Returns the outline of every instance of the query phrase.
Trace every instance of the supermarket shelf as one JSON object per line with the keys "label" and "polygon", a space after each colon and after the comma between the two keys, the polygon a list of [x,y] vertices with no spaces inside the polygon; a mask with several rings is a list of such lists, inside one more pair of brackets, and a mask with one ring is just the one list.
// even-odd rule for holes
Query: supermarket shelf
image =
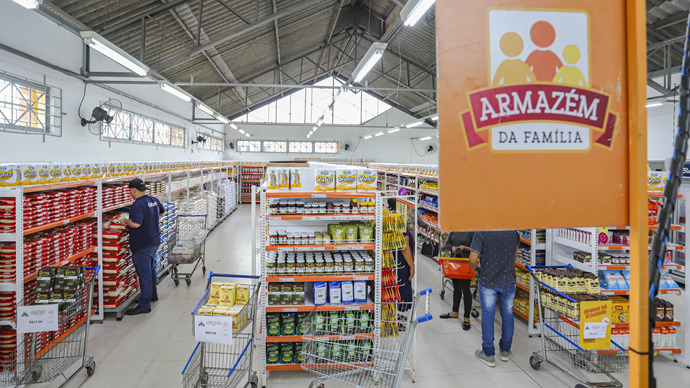
{"label": "supermarket shelf", "polygon": [[515,266],[525,271],[527,271],[527,269],[525,265],[521,263],[516,261],[515,264]]}
{"label": "supermarket shelf", "polygon": [[121,320],[125,311],[135,300],[139,298],[140,294],[140,290],[137,289],[130,297],[123,302],[116,308],[103,308],[104,314],[111,313],[116,313],[117,320]]}
{"label": "supermarket shelf", "polygon": [[[648,197],[651,198],[665,198],[662,190],[658,192],[648,192]],[[678,198],[682,198],[682,194],[678,194]]]}
{"label": "supermarket shelf", "polygon": [[677,347],[655,347],[655,352],[662,353],[681,354],[682,352],[681,348]]}
{"label": "supermarket shelf", "polygon": [[266,313],[283,312],[310,312],[315,310],[318,311],[350,311],[371,310],[375,309],[373,304],[350,304],[344,305],[328,305],[316,306],[312,305],[290,306],[266,306]]}
{"label": "supermarket shelf", "polygon": [[429,221],[424,218],[421,218],[422,221],[426,224],[435,228],[440,231],[441,231],[440,226],[436,223]]}
{"label": "supermarket shelf", "polygon": [[[613,230],[629,230],[632,228],[629,226],[610,226],[612,227],[608,227],[608,229]],[[685,226],[678,224],[671,224],[670,226],[670,230],[683,230]],[[658,229],[658,225],[650,225],[648,226],[649,230],[654,230]]]}
{"label": "supermarket shelf", "polygon": [[518,282],[516,282],[516,287],[523,290],[528,292],[530,291],[529,287],[522,284]]}
{"label": "supermarket shelf", "polygon": [[276,370],[302,370],[302,368],[301,364],[268,364],[265,366],[267,371]]}
{"label": "supermarket shelf", "polygon": [[316,198],[375,198],[376,193],[372,191],[373,192],[267,192],[266,195],[267,198],[309,198],[307,197]]}
{"label": "supermarket shelf", "polygon": [[417,189],[416,188],[402,185],[399,186],[408,190],[417,191]]}
{"label": "supermarket shelf", "polygon": [[553,242],[558,244],[567,246],[576,249],[588,252],[588,251],[592,250],[589,244],[579,242],[561,237],[557,236],[553,236]]}
{"label": "supermarket shelf", "polygon": [[[599,264],[598,269],[603,270],[629,270],[630,268],[630,264],[611,264],[609,265],[600,265]],[[662,270],[669,269],[682,269],[682,265],[678,264],[665,264],[662,266]]]}
{"label": "supermarket shelf", "polygon": [[361,280],[374,280],[376,275],[370,274],[371,275],[363,274],[354,274],[350,275],[319,275],[297,276],[266,276],[266,282],[306,282],[329,281],[347,281],[352,280],[356,281]]}
{"label": "supermarket shelf", "polygon": [[[677,326],[677,327],[681,326],[681,322],[677,321],[657,321],[655,327],[672,327]],[[627,323],[612,323],[612,327],[615,328],[629,328],[630,323],[625,322]]]}
{"label": "supermarket shelf", "polygon": [[419,192],[422,193],[435,196],[437,196],[440,194],[437,192],[421,189],[418,189]]}
{"label": "supermarket shelf", "polygon": [[324,251],[347,250],[371,250],[375,249],[375,244],[343,244],[341,245],[274,245],[266,246],[266,251]]}
{"label": "supermarket shelf", "polygon": [[426,205],[420,202],[419,204],[418,202],[418,207],[424,209],[437,213],[439,212],[439,209],[428,205]]}
{"label": "supermarket shelf", "polygon": [[[417,175],[419,178],[429,180],[438,180],[439,178],[435,176],[419,175]],[[406,175],[408,175],[407,173]]]}
{"label": "supermarket shelf", "polygon": [[83,180],[85,181],[63,182],[65,183],[48,184],[28,186],[18,186],[22,188],[24,193],[31,193],[35,192],[56,190],[84,186],[91,186],[95,185],[95,180]]}
{"label": "supermarket shelf", "polygon": [[134,201],[130,201],[128,202],[112,206],[105,208],[103,208],[102,212],[106,212],[118,209],[132,205]]}
{"label": "supermarket shelf", "polygon": [[[611,244],[613,245],[599,245],[598,248],[600,250],[630,250],[630,245]],[[684,246],[677,244],[668,243],[667,246],[667,250],[673,250],[680,251],[684,250]],[[648,249],[651,249],[651,245],[648,245]]]}
{"label": "supermarket shelf", "polygon": [[[88,249],[70,257],[66,259],[50,265],[51,267],[55,267],[62,266],[69,264],[78,259],[90,253],[95,251],[96,247],[92,247]],[[36,279],[38,275],[38,271],[24,277],[24,281],[25,283]]]}
{"label": "supermarket shelf", "polygon": [[513,312],[521,318],[525,320],[525,321],[529,321],[529,319],[525,314],[518,310],[513,307]]}
{"label": "supermarket shelf", "polygon": [[428,233],[421,230],[418,230],[417,232],[422,235],[430,239],[434,240],[438,240],[438,237],[435,237]]}
{"label": "supermarket shelf", "polygon": [[266,217],[270,219],[276,219],[286,221],[313,220],[343,221],[350,220],[373,220],[376,216],[373,214],[335,214],[331,215],[321,214],[305,215],[288,214],[284,215],[267,215]]}
{"label": "supermarket shelf", "polygon": [[17,237],[16,233],[0,233],[0,242],[15,242]]}
{"label": "supermarket shelf", "polygon": [[[613,290],[601,289],[600,293],[603,295],[629,295],[630,290],[626,289],[627,290]],[[659,292],[661,294],[671,294],[680,295],[681,293],[681,289],[677,288],[679,289],[660,289]]]}
{"label": "supermarket shelf", "polygon": [[[368,340],[374,338],[373,334],[346,334],[342,335],[331,335],[315,336],[311,336],[308,338],[320,339],[330,341],[338,341],[361,340]],[[266,343],[294,342],[302,342],[305,338],[302,336],[266,336]]]}
{"label": "supermarket shelf", "polygon": [[31,234],[50,229],[61,226],[67,225],[74,222],[87,218],[95,216],[96,212],[91,212],[63,220],[53,222],[39,226],[33,228],[25,229],[23,233],[25,236]]}
{"label": "supermarket shelf", "polygon": [[397,197],[397,202],[402,203],[404,205],[411,207],[415,207],[415,204],[411,202],[398,198]]}
{"label": "supermarket shelf", "polygon": [[575,260],[571,257],[567,258],[560,255],[554,253],[552,257],[558,262],[566,265],[571,264],[575,268],[587,272],[594,272],[594,268],[589,264],[583,263]]}

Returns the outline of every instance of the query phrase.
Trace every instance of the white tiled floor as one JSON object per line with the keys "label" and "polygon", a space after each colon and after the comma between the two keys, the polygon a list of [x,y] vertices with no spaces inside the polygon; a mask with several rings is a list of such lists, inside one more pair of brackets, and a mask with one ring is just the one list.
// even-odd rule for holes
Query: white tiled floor
{"label": "white tiled floor", "polygon": [[[167,276],[159,286],[160,301],[154,303],[152,313],[133,317],[126,316],[120,323],[110,316],[101,324],[92,324],[88,353],[95,358],[97,365],[95,375],[89,378],[83,370],[69,383],[68,387],[148,387],[181,387],[183,369],[195,346],[190,313],[205,289],[205,279],[199,270],[189,288],[183,283],[177,288]],[[416,385],[406,376],[402,387],[479,387],[484,388],[573,387],[576,383],[550,365],[543,364],[539,371],[533,371],[529,365],[529,355],[541,347],[539,338],[527,338],[525,324],[516,320],[512,360],[506,363],[498,361],[496,368],[488,368],[474,357],[473,352],[480,346],[481,338],[478,319],[473,319],[471,331],[463,331],[459,320],[439,320],[438,315],[449,310],[449,292],[445,302],[439,299],[440,275],[436,264],[421,255],[418,264],[419,288],[432,287],[436,293],[431,300],[431,311],[435,319],[418,327],[416,349]],[[249,207],[244,206],[232,215],[208,237],[206,246],[207,268],[218,273],[251,273],[250,243],[251,239]],[[655,367],[660,387],[685,387],[690,377],[690,370],[663,357],[656,357]],[[304,372],[292,371],[288,372],[275,372],[269,376],[266,386],[271,388],[290,387],[307,387],[313,376]],[[259,342],[255,356],[255,369],[260,370],[261,350]],[[59,377],[53,384],[44,384],[45,388],[59,385],[62,381]],[[617,375],[627,387],[627,374]],[[338,383],[328,383],[327,387],[339,387]],[[495,332],[500,333],[498,318]]]}

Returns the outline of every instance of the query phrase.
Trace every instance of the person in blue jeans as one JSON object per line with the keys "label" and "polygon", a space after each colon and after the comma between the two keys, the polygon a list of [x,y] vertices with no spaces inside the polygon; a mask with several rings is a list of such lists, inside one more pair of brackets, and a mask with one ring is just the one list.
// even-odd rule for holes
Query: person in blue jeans
{"label": "person in blue jeans", "polygon": [[[513,304],[516,290],[516,280],[515,263],[519,241],[519,234],[515,229],[507,231],[492,231],[475,233],[471,244],[470,265],[477,274],[481,308],[482,349],[475,351],[476,357],[491,367],[495,367],[494,326],[494,321],[497,303],[501,313],[502,322],[501,337],[499,343],[499,360],[506,362],[510,360],[514,327]],[[479,260],[481,256],[481,267],[479,267]]]}
{"label": "person in blue jeans", "polygon": [[158,301],[157,286],[157,279],[155,271],[154,257],[161,242],[160,237],[159,218],[166,210],[157,198],[145,194],[147,188],[141,179],[134,179],[129,184],[130,193],[134,201],[130,209],[129,218],[122,218],[121,221],[128,227],[130,247],[132,252],[132,258],[138,278],[141,293],[137,306],[126,311],[126,315],[137,315],[151,312],[151,301]]}

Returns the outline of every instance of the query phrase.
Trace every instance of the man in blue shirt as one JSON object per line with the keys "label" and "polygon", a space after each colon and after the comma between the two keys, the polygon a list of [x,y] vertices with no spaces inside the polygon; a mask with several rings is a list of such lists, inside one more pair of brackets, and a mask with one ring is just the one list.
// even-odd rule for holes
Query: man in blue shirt
{"label": "man in blue shirt", "polygon": [[127,310],[124,314],[135,315],[149,313],[151,309],[150,302],[158,300],[157,289],[157,280],[155,270],[154,257],[161,242],[160,237],[159,218],[166,210],[157,198],[145,194],[147,188],[141,179],[134,179],[129,183],[130,195],[135,200],[130,209],[129,218],[122,219],[123,223],[128,227],[130,246],[132,253],[132,258],[138,278],[141,292],[137,307]]}
{"label": "man in blue shirt", "polygon": [[[482,349],[476,351],[475,355],[488,366],[495,367],[494,322],[497,300],[501,312],[502,324],[502,332],[499,344],[500,352],[499,357],[501,361],[507,362],[510,358],[514,326],[513,305],[516,289],[516,280],[515,263],[519,241],[519,235],[516,230],[476,232],[471,243],[470,265],[477,274],[482,315],[481,319],[482,333]],[[481,267],[478,271],[478,261],[481,254]]]}

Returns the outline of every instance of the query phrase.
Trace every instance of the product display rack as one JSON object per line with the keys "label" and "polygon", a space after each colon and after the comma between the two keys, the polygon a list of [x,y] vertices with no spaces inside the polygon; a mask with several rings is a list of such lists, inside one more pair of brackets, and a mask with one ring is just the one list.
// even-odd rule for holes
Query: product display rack
{"label": "product display rack", "polygon": [[247,204],[252,202],[252,187],[259,187],[264,178],[266,170],[266,166],[262,164],[243,164],[238,167],[239,187],[239,204]]}
{"label": "product display rack", "polygon": [[[537,256],[538,252],[546,252],[546,243],[538,238],[539,232],[544,233],[544,230],[534,230],[523,230],[519,231],[520,235],[519,251],[518,255],[521,256],[522,260],[516,260],[515,265],[518,270],[527,271],[525,264],[537,265]],[[537,318],[539,316],[535,313],[537,304],[536,297],[536,286],[531,276],[528,276],[528,283],[521,282],[521,277],[516,282],[516,287],[524,291],[528,294],[528,307],[527,314],[513,306],[514,313],[521,318],[526,321],[528,335],[531,336],[540,334]],[[527,248],[529,251],[529,255],[524,254]]]}
{"label": "product display rack", "polygon": [[[380,320],[380,311],[374,308],[375,303],[380,303],[381,277],[381,231],[382,203],[379,192],[269,192],[262,188],[260,192],[261,236],[261,261],[262,275],[261,316],[263,327],[267,329],[267,314],[276,313],[310,313],[314,311],[372,311],[376,320]],[[374,255],[374,272],[363,272],[347,274],[325,274],[269,273],[267,261],[269,252],[318,252],[321,251],[371,251]],[[318,228],[323,229],[329,222],[350,221],[359,221],[368,222],[376,220],[375,239],[373,244],[344,244],[338,245],[330,244],[308,245],[269,245],[269,232],[282,227]],[[339,199],[343,200],[362,198],[376,198],[375,214],[272,214],[268,214],[270,201],[288,197],[296,200],[315,199]],[[349,281],[365,281],[373,283],[367,297],[368,303],[328,304],[315,306],[310,288],[314,282]],[[282,284],[287,283],[305,283],[305,305],[268,305],[268,291],[271,284]],[[262,378],[265,386],[268,371],[293,370],[301,370],[301,364],[267,364],[267,343],[296,343],[304,341],[301,335],[289,335],[269,336],[263,329],[262,362]],[[332,339],[343,340],[370,339],[378,341],[373,334],[345,334]]]}
{"label": "product display rack", "polygon": [[[570,265],[580,270],[593,273],[599,277],[599,271],[608,270],[630,270],[630,264],[601,264],[600,255],[605,253],[626,252],[630,251],[630,246],[626,244],[599,244],[599,234],[603,228],[591,227],[593,228],[571,228],[566,230],[574,230],[580,232],[584,236],[577,240],[564,236],[566,229],[548,229],[547,234],[547,246],[546,265]],[[684,342],[683,347],[655,347],[656,353],[670,355],[676,360],[690,366],[690,359],[687,354],[690,350],[690,294],[678,288],[663,288],[659,289],[660,298],[664,295],[683,295],[685,306],[685,316],[672,322],[657,322],[657,327],[670,326],[679,326],[684,332]],[[683,214],[674,214],[674,223],[671,231],[677,232],[672,235],[670,241],[677,241],[674,243],[668,242],[667,252],[675,257],[676,253],[681,253],[686,257],[690,243],[690,234],[686,233],[687,224],[679,222],[689,219],[690,212],[687,206],[687,195],[679,195],[679,204],[683,203]],[[672,260],[664,263],[661,269],[664,274],[671,270],[685,270],[684,266]],[[599,292],[604,295],[628,296],[630,289],[603,289]],[[591,262],[583,263],[574,259],[571,254],[576,251],[581,251],[591,255]],[[662,194],[657,192],[649,192],[649,198],[663,198]],[[628,328],[628,323],[614,323],[612,327],[621,328]],[[630,230],[626,227],[608,227],[603,229],[614,230]],[[655,230],[657,226],[649,226],[650,233]],[[678,236],[685,237],[679,241]]]}

